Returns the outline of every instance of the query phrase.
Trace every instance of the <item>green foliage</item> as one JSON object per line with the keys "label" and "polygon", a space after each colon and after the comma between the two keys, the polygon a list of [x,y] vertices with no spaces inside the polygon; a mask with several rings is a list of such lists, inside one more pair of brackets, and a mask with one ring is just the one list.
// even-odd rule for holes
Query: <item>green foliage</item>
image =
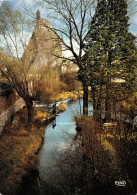
{"label": "green foliage", "polygon": [[135,44],[135,37],[128,31],[129,23],[128,25],[127,6],[127,1],[124,0],[120,1],[112,1],[102,0],[98,2],[95,14],[91,22],[89,27],[89,31],[86,38],[86,45],[85,45],[87,52],[87,61],[89,68],[90,79],[90,83],[92,90],[92,96],[94,100],[94,108],[96,109],[101,108],[101,104],[105,105],[105,110],[108,111],[109,107],[109,102],[111,98],[109,93],[112,79],[123,79],[124,84],[118,83],[114,84],[117,91],[126,92],[130,93],[134,91],[135,85],[135,76],[134,72],[136,65],[136,52],[137,50]]}

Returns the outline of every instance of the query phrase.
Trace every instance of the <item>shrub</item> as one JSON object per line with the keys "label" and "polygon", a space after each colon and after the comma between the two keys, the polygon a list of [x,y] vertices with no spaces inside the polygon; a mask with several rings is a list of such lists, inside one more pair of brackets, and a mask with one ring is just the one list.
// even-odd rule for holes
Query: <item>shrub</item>
{"label": "shrub", "polygon": [[35,115],[34,118],[35,120],[39,120],[44,121],[42,120],[46,119],[47,113],[45,111],[44,113],[39,110],[37,110]]}
{"label": "shrub", "polygon": [[75,72],[66,72],[62,74],[61,75],[61,87],[60,85],[61,90],[72,91],[79,90],[81,88],[81,84],[79,80],[78,82],[77,76],[77,73]]}
{"label": "shrub", "polygon": [[45,102],[49,103],[52,96],[57,95],[55,94],[59,93],[60,89],[60,82],[61,84],[59,73],[57,69],[52,68],[48,68],[46,71],[45,75],[40,81],[35,83],[34,85],[35,87],[34,86],[34,91],[38,92],[37,93],[37,99]]}
{"label": "shrub", "polygon": [[57,113],[62,112],[64,112],[65,111],[67,106],[62,102],[57,108]]}

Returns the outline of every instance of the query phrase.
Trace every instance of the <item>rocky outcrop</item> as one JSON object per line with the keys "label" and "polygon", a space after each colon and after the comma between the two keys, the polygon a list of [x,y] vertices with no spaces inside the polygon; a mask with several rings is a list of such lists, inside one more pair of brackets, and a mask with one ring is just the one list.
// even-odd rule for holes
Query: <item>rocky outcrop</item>
{"label": "rocky outcrop", "polygon": [[31,70],[31,74],[33,74],[33,71],[35,71],[41,70],[45,67],[53,66],[52,67],[60,66],[61,62],[61,58],[58,58],[58,56],[62,56],[62,50],[60,42],[58,36],[55,31],[50,25],[49,22],[44,19],[41,19],[40,17],[40,13],[38,10],[37,15],[36,25],[34,31],[27,47],[24,53],[22,58],[25,63],[29,64]]}

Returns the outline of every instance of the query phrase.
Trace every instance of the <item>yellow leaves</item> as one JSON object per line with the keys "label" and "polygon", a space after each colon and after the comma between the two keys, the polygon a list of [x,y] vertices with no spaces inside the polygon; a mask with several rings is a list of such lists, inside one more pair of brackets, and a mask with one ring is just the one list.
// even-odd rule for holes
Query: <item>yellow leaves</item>
{"label": "yellow leaves", "polygon": [[132,96],[133,97],[129,97],[127,100],[123,100],[122,103],[122,104],[126,109],[130,109],[131,106],[136,107],[136,103],[137,93],[136,91]]}
{"label": "yellow leaves", "polygon": [[84,92],[82,91],[80,91],[80,95],[83,95]]}
{"label": "yellow leaves", "polygon": [[53,95],[51,99],[53,102],[63,100],[72,99],[76,100],[79,96],[80,94],[80,96],[83,95],[83,91],[78,92],[76,91],[70,92],[66,91],[65,93],[64,91],[62,92],[57,94],[57,96],[55,93],[55,98]]}
{"label": "yellow leaves", "polygon": [[35,120],[38,119],[42,121],[46,119],[47,115],[47,112],[44,112],[44,113],[39,110],[37,110],[35,115],[34,118]]}
{"label": "yellow leaves", "polygon": [[57,108],[58,112],[64,112],[65,111],[67,107],[63,101]]}
{"label": "yellow leaves", "polygon": [[79,97],[77,95],[73,95],[73,99],[75,100]]}
{"label": "yellow leaves", "polygon": [[136,93],[135,91],[134,96],[137,97],[137,92]]}
{"label": "yellow leaves", "polygon": [[109,152],[114,154],[115,152],[115,151],[114,147],[111,145],[112,144],[105,139],[102,139],[102,142],[101,143],[104,148],[104,150],[108,150]]}
{"label": "yellow leaves", "polygon": [[56,101],[63,100],[64,100],[68,99],[69,95],[68,93],[62,92],[63,93],[59,93],[56,97]]}

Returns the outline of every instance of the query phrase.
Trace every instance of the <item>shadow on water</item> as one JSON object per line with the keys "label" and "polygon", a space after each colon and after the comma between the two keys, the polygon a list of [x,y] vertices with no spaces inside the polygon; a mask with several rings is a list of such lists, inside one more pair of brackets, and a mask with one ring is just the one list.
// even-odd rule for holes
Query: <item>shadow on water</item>
{"label": "shadow on water", "polygon": [[[115,154],[115,150],[110,153],[109,150],[105,150],[100,142],[97,139],[94,146],[95,151],[94,155],[89,159],[83,155],[82,146],[82,142],[80,134],[76,135],[76,128],[78,133],[82,131],[76,127],[75,119],[75,115],[76,116],[81,114],[83,105],[82,100],[75,101],[67,101],[67,110],[59,115],[51,124],[46,127],[45,132],[44,142],[39,153],[39,162],[38,169],[30,172],[23,180],[23,186],[22,191],[20,195],[83,195],[110,195],[135,195],[136,191],[126,187],[119,187],[115,185],[115,181],[119,181],[120,178],[123,178],[124,172],[121,167],[121,162]],[[92,105],[90,105],[90,114],[92,114]],[[109,144],[109,140],[104,139],[105,143]],[[126,159],[123,157],[123,161]]]}
{"label": "shadow on water", "polygon": [[29,171],[27,175],[22,178],[22,187],[20,191],[19,190],[18,195],[31,195],[31,194],[35,195],[39,195],[40,193],[40,182],[39,173],[37,169],[36,169]]}
{"label": "shadow on water", "polygon": [[[74,147],[77,146],[76,142],[72,143],[75,137],[76,133],[76,128],[75,119],[74,121],[75,116],[80,115],[83,111],[82,112],[83,103],[82,99],[80,99],[75,101],[74,100],[70,100],[66,102],[67,106],[67,108],[65,112],[56,117],[54,121],[49,125],[46,127],[45,132],[44,142],[41,149],[39,153],[39,165],[37,170],[30,171],[30,172],[27,176],[23,178],[22,191],[18,194],[27,194],[25,195],[38,194],[42,195],[45,194],[64,194],[64,189],[61,187],[62,185],[63,187],[62,182],[64,183],[64,187],[63,188],[65,188],[66,184],[64,182],[63,181],[63,177],[58,166],[55,165],[59,164],[58,160],[65,155],[64,154],[64,150],[68,157],[69,160],[66,160],[67,164],[66,165],[65,161],[63,166],[70,164],[72,158],[70,154],[74,151]],[[69,191],[66,187],[65,191],[67,190],[67,194],[69,194],[70,189]],[[90,109],[92,113],[92,105],[90,105]],[[77,157],[77,163],[78,161],[79,157]],[[75,164],[77,164],[76,161]]]}

